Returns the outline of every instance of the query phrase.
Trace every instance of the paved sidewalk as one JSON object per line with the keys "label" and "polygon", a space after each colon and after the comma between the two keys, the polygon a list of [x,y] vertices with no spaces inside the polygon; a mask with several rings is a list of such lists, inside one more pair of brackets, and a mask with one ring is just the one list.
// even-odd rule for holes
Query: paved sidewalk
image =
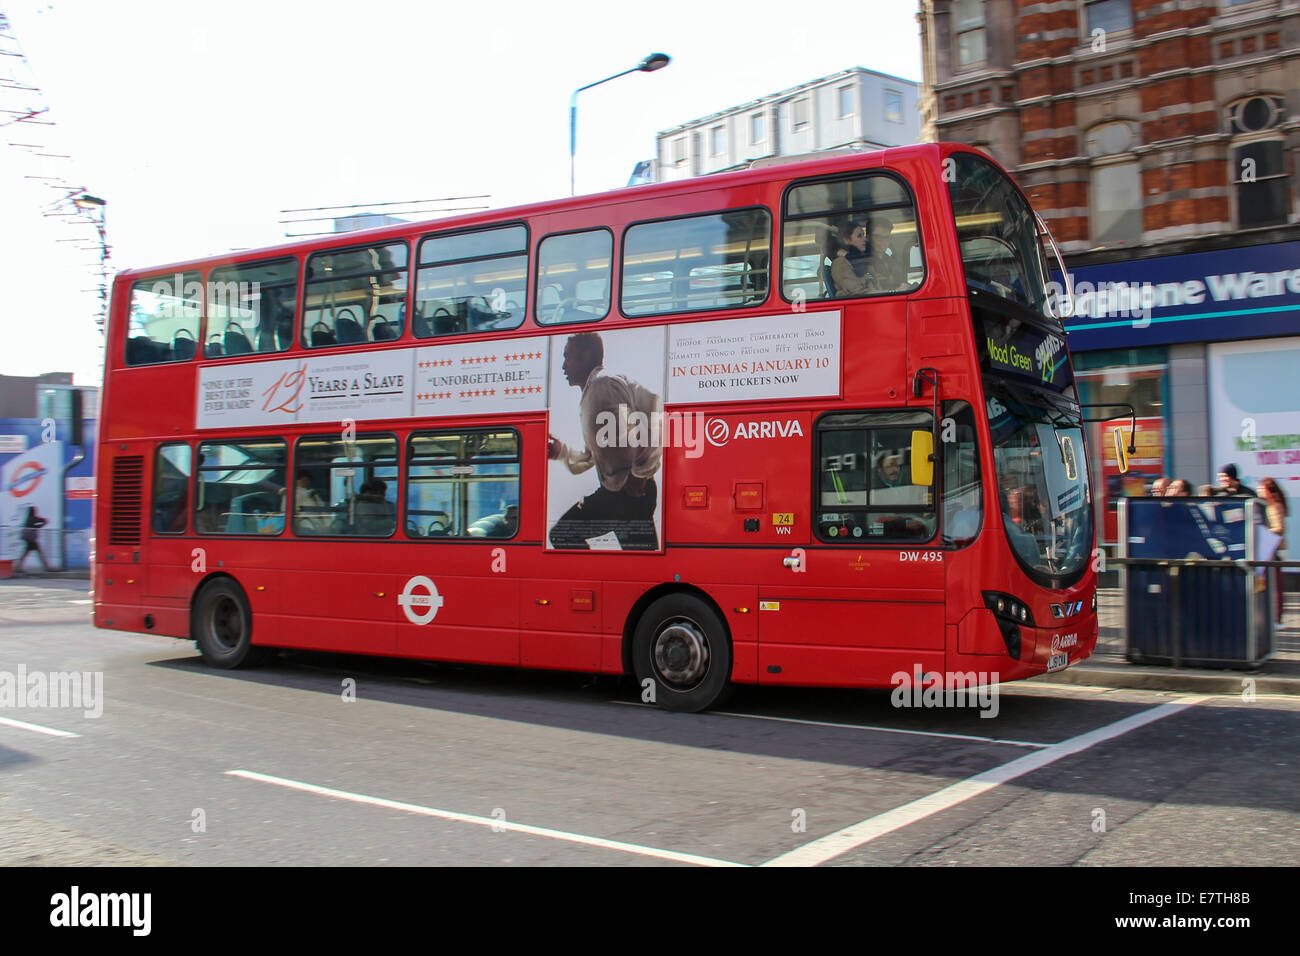
{"label": "paved sidewalk", "polygon": [[1244,690],[1244,679],[1253,679],[1255,693],[1300,695],[1300,594],[1287,593],[1282,625],[1276,628],[1273,655],[1253,669],[1209,669],[1164,667],[1129,664],[1125,657],[1126,646],[1121,591],[1117,588],[1102,588],[1098,595],[1100,633],[1095,654],[1087,661],[1061,672],[1033,679],[1046,682],[1128,688],[1238,694]]}

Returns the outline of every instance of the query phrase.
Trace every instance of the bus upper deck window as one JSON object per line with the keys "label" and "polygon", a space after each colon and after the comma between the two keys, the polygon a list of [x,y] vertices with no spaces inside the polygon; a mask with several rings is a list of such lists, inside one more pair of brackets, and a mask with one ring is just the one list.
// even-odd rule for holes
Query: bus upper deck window
{"label": "bus upper deck window", "polygon": [[203,308],[203,287],[199,272],[184,272],[137,281],[132,288],[125,352],[127,366],[137,366],[186,361],[195,358]]}
{"label": "bus upper deck window", "polygon": [[783,293],[788,300],[843,298],[904,293],[918,288],[924,276],[924,263],[914,203],[905,185],[897,177],[883,173],[872,173],[851,178],[797,185],[788,192],[785,208],[782,281]]}
{"label": "bus upper deck window", "polygon": [[303,344],[310,348],[397,340],[403,335],[408,279],[408,251],[405,241],[386,244],[316,253],[307,262],[305,299],[301,332]]}
{"label": "bus upper deck window", "polygon": [[210,273],[207,284],[207,326],[203,350],[204,358],[210,358],[287,350],[293,342],[293,323],[297,308],[299,263],[295,258],[248,263],[216,269]]}

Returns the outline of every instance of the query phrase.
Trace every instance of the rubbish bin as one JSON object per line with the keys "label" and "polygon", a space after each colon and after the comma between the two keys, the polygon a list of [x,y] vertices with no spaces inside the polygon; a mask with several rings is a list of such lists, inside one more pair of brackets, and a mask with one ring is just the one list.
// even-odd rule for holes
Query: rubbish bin
{"label": "rubbish bin", "polygon": [[1272,653],[1271,582],[1244,563],[1252,557],[1259,502],[1249,498],[1123,498],[1119,503],[1122,592],[1125,600],[1126,658],[1134,663],[1217,668],[1254,666]]}

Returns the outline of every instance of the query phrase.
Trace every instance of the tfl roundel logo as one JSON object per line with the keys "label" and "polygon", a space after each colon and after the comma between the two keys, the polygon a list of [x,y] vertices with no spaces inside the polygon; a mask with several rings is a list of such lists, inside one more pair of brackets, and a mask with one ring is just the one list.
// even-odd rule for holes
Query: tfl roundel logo
{"label": "tfl roundel logo", "polygon": [[14,498],[22,498],[33,492],[39,485],[47,470],[34,461],[28,461],[19,466],[12,476],[7,489]]}
{"label": "tfl roundel logo", "polygon": [[[415,575],[407,581],[397,600],[408,620],[417,625],[425,625],[434,620],[445,599],[439,593],[435,583],[428,577],[421,575]],[[421,589],[426,593],[417,593],[417,589]]]}

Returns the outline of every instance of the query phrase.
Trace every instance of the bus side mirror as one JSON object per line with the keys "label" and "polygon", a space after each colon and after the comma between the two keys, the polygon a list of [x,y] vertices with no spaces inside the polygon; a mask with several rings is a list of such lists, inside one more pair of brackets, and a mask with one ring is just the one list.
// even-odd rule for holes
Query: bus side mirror
{"label": "bus side mirror", "polygon": [[930,431],[917,430],[912,432],[911,449],[911,484],[921,486],[931,486],[933,482],[933,454],[934,450],[933,435]]}
{"label": "bus side mirror", "polygon": [[1112,433],[1115,447],[1117,467],[1120,474],[1126,474],[1129,469],[1128,449],[1124,441],[1123,432],[1121,427],[1116,427]]}

